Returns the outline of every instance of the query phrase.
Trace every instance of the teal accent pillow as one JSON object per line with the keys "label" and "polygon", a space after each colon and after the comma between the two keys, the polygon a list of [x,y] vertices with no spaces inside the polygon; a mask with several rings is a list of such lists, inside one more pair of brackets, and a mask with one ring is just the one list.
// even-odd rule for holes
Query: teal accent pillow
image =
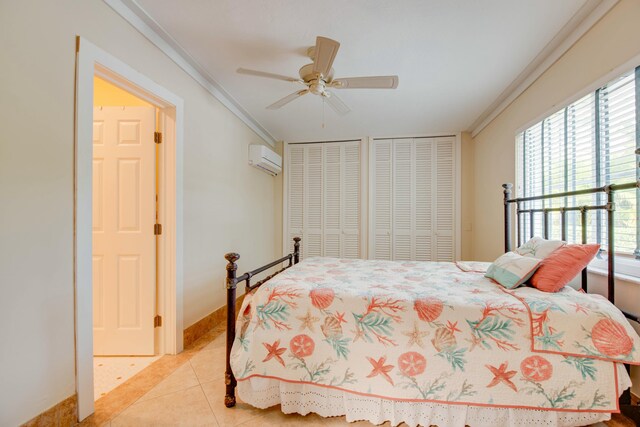
{"label": "teal accent pillow", "polygon": [[542,260],[534,257],[520,255],[514,252],[508,252],[496,259],[488,268],[485,277],[489,278],[494,280],[507,289],[513,289],[519,286],[528,280],[533,274],[539,266]]}

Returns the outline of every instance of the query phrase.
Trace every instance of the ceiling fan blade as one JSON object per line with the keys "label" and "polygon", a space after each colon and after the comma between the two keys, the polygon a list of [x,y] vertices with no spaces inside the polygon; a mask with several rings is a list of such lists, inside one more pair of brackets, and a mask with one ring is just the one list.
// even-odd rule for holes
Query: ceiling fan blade
{"label": "ceiling fan blade", "polygon": [[336,89],[395,89],[398,85],[398,76],[371,76],[367,77],[339,78],[331,82],[330,86]]}
{"label": "ceiling fan blade", "polygon": [[328,104],[340,115],[345,115],[351,111],[349,107],[336,95],[330,92],[326,92],[330,95],[325,98]]}
{"label": "ceiling fan blade", "polygon": [[279,100],[272,104],[265,108],[272,110],[275,110],[280,108],[303,95],[307,94],[309,92],[308,88],[300,91],[291,94]]}
{"label": "ceiling fan blade", "polygon": [[260,71],[241,68],[237,68],[237,73],[242,74],[256,76],[266,78],[281,80],[291,82],[302,82],[301,79],[297,78],[290,77],[278,74]]}
{"label": "ceiling fan blade", "polygon": [[325,37],[317,36],[314,55],[313,73],[321,73],[324,77],[328,76],[341,43]]}

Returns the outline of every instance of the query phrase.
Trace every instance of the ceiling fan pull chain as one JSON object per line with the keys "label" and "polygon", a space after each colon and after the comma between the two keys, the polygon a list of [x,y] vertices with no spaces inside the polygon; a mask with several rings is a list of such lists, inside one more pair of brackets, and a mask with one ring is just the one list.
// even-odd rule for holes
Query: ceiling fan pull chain
{"label": "ceiling fan pull chain", "polygon": [[322,97],[322,127],[324,130],[325,126],[325,97]]}

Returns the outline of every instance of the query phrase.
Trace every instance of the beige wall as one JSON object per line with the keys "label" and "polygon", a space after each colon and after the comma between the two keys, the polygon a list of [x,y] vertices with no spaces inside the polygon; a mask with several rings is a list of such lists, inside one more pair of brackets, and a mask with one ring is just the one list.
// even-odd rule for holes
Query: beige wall
{"label": "beige wall", "polygon": [[0,139],[0,339],[0,425],[17,425],[75,393],[74,356],[73,218],[75,36],[81,35],[184,99],[184,323],[185,327],[224,304],[224,253],[232,250],[241,253],[240,268],[248,270],[281,254],[281,240],[279,211],[281,203],[280,181],[247,165],[248,144],[261,142],[260,138],[105,4],[101,1],[62,0],[52,1],[0,1],[0,113],[2,128]]}
{"label": "beige wall", "polygon": [[[553,109],[563,107],[560,103],[582,91],[614,69],[640,54],[640,0],[622,0],[617,5],[531,86],[474,139],[474,205],[472,243],[474,260],[491,261],[504,252],[503,241],[503,224],[502,183],[515,181],[515,134],[518,129]],[[621,309],[638,312],[637,302],[640,298],[639,284],[617,279],[616,300]],[[589,291],[606,294],[606,277],[589,274]],[[640,383],[640,370],[634,368],[632,375],[635,384]],[[640,386],[634,385],[634,393],[640,394]]]}

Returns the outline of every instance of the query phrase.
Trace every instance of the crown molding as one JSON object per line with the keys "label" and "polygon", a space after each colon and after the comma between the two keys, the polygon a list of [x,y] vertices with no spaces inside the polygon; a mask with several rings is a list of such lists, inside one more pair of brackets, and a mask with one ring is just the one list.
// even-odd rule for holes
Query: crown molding
{"label": "crown molding", "polygon": [[239,104],[197,61],[134,0],[102,0],[173,61],[206,90],[234,114],[261,138],[274,148],[277,140]]}
{"label": "crown molding", "polygon": [[606,14],[617,4],[620,0],[588,0],[532,61],[483,113],[478,117],[470,127],[471,134],[474,138],[557,61],[585,34]]}

